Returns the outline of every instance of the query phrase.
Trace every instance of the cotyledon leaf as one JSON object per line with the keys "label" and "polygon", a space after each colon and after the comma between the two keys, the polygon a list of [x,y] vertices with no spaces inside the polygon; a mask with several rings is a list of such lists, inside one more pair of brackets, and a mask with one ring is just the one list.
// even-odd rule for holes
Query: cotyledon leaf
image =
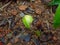
{"label": "cotyledon leaf", "polygon": [[26,28],[30,28],[30,26],[33,20],[33,17],[30,15],[25,15],[22,20],[24,25],[25,25]]}

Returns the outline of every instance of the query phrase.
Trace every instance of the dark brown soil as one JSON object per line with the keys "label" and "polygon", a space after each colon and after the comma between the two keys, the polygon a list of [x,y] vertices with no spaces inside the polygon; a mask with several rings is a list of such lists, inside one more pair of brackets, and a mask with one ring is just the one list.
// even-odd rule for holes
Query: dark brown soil
{"label": "dark brown soil", "polygon": [[[31,1],[26,0],[22,0],[12,1],[8,1],[6,0],[5,2],[1,1],[0,4],[0,45],[60,45],[60,29],[54,29],[53,24],[53,19],[55,11],[56,8],[52,6],[48,6],[48,3],[52,0],[29,0]],[[29,29],[26,28],[22,22],[23,15],[24,16],[28,14],[31,14],[29,15],[33,16],[34,20],[32,24],[31,23],[31,28]],[[36,30],[41,31],[41,35],[38,37],[35,33],[35,31],[38,31]]]}

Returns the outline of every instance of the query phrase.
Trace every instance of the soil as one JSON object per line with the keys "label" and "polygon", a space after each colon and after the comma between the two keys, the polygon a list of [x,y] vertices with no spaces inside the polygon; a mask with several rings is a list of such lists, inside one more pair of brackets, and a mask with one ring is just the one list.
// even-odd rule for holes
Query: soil
{"label": "soil", "polygon": [[[11,1],[5,0],[5,2],[3,1],[0,2],[0,45],[60,45],[60,29],[55,29],[53,26],[53,20],[54,14],[56,10],[57,6],[48,6],[48,3],[52,0],[14,0],[16,1],[12,0],[14,1],[10,0]],[[27,15],[30,14],[34,19],[34,20],[31,25],[30,29],[27,29],[22,22],[22,18],[26,15]],[[36,32],[37,30],[41,32],[41,35],[39,36],[38,37],[36,33],[35,35],[35,30]]]}

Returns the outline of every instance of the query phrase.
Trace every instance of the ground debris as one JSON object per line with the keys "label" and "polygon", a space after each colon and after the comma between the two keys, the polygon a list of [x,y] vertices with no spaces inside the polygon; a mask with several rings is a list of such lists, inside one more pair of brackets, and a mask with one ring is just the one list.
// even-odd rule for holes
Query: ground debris
{"label": "ground debris", "polygon": [[20,4],[19,9],[22,11],[26,10],[28,6],[26,5],[21,5]]}
{"label": "ground debris", "polygon": [[[48,7],[48,6],[47,2],[48,4],[50,0],[16,0],[10,1],[10,0],[7,2],[2,3],[4,2],[0,2],[1,5],[0,10],[0,45],[4,45],[2,44],[7,45],[59,45],[60,41],[60,32],[59,34],[60,30],[58,29],[54,29],[53,26],[53,21],[54,13],[52,11],[56,11],[55,10],[56,9],[55,8],[54,6],[53,9],[54,9],[54,10],[53,10],[52,9],[52,8],[52,7]],[[22,22],[22,18],[26,15],[31,15],[34,19],[34,20],[31,25],[31,28],[30,29],[26,29],[23,23]],[[39,33],[42,32],[40,33],[42,34],[35,33],[35,31],[39,32],[37,31],[41,31]],[[39,38],[37,35],[38,34],[38,36],[39,34]],[[46,6],[45,4],[46,1]],[[6,1],[8,0],[4,0]]]}

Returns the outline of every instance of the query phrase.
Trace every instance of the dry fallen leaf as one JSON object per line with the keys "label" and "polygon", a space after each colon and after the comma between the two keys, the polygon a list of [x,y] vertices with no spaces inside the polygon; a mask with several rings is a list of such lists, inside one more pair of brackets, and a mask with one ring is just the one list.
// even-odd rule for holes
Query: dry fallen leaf
{"label": "dry fallen leaf", "polygon": [[27,9],[29,7],[26,5],[20,5],[18,8],[23,11]]}
{"label": "dry fallen leaf", "polygon": [[11,14],[13,15],[17,15],[17,10],[11,10]]}
{"label": "dry fallen leaf", "polygon": [[35,9],[36,14],[41,14],[42,13],[42,9],[36,8],[38,9]]}

